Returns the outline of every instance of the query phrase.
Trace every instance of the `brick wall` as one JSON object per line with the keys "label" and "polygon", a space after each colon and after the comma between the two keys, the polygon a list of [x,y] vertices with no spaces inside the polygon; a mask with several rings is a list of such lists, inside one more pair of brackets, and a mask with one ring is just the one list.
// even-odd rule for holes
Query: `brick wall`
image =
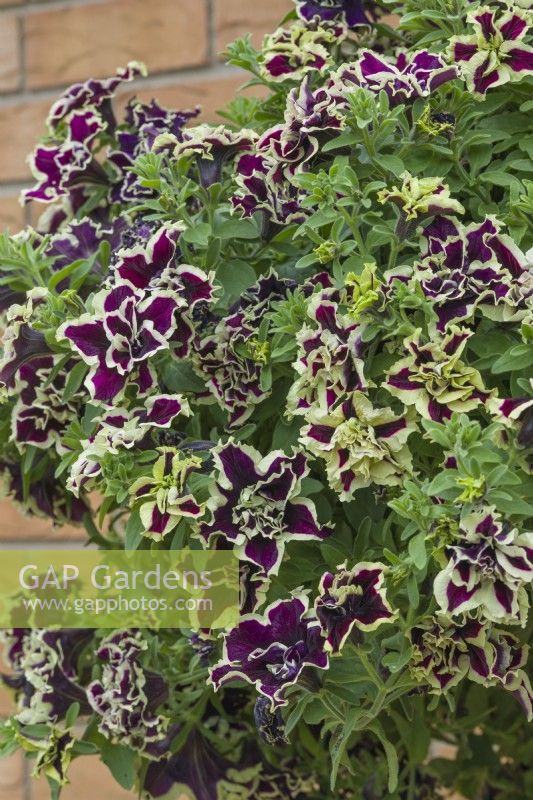
{"label": "brick wall", "polygon": [[[150,73],[149,78],[127,86],[123,99],[132,94],[145,101],[155,97],[169,107],[182,108],[202,104],[204,121],[217,121],[216,111],[232,98],[243,81],[243,74],[222,64],[220,53],[231,39],[250,31],[258,43],[264,33],[274,28],[292,5],[291,0],[258,0],[252,5],[246,0],[0,0],[0,230],[16,231],[29,220],[29,209],[22,209],[18,202],[19,191],[31,181],[26,158],[42,132],[48,108],[62,90],[72,82],[112,74],[116,68],[134,59],[145,62]],[[59,541],[66,546],[78,546],[84,537],[83,532],[73,528],[54,529],[45,520],[31,520],[23,517],[8,500],[0,502],[0,548],[24,544],[40,546]],[[71,773],[72,784],[62,794],[65,800],[87,800],[103,796],[108,800],[124,800],[133,796],[113,783],[106,768],[92,757],[76,760]],[[45,800],[50,796],[46,782],[29,780],[29,763],[17,755],[0,761],[0,800]],[[7,715],[12,707],[8,694],[0,690],[0,717]]]}
{"label": "brick wall", "polygon": [[149,78],[125,89],[125,95],[135,93],[143,101],[155,96],[164,104],[178,108],[202,104],[204,121],[216,121],[216,111],[232,98],[242,81],[242,75],[223,64],[220,55],[226,44],[237,36],[251,31],[257,43],[264,33],[272,29],[292,6],[291,0],[257,0],[252,4],[245,0],[0,0],[0,229],[15,231],[28,220],[29,209],[23,210],[18,203],[19,190],[30,180],[26,158],[41,133],[48,108],[59,93],[72,82],[113,74],[116,68],[134,59],[145,62],[149,70]]}

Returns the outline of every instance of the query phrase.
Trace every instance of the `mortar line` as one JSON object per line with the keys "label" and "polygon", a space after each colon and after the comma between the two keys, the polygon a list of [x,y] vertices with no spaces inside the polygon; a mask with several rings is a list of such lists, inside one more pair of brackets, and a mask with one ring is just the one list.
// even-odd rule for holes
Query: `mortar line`
{"label": "mortar line", "polygon": [[[158,72],[147,78],[133,81],[123,85],[122,89],[117,93],[117,97],[143,89],[161,88],[169,86],[191,84],[196,80],[201,80],[207,77],[218,78],[224,78],[234,76],[242,73],[244,82],[244,74],[240,68],[217,63],[215,66],[208,65],[201,67],[189,67]],[[24,92],[6,94],[0,97],[0,108],[10,107],[18,104],[32,102],[40,100],[54,102],[59,94],[73,83],[69,82],[48,87],[35,89],[27,88]]]}

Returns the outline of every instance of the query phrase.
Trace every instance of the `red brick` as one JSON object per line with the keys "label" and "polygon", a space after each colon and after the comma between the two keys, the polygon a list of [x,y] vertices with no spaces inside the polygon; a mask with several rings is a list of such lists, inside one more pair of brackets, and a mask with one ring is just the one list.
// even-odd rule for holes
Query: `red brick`
{"label": "red brick", "polygon": [[157,72],[204,64],[207,56],[207,32],[206,5],[204,0],[107,0],[100,2],[61,8],[39,8],[25,17],[25,43],[28,86],[32,88],[60,85],[94,76],[112,74],[116,68],[133,59],[142,60],[152,72]]}
{"label": "red brick", "polygon": [[215,9],[215,22],[216,44],[217,50],[220,54],[231,41],[248,33],[252,33],[252,40],[256,46],[261,42],[264,35],[274,30],[289,11],[295,7],[291,0],[268,0],[268,2],[261,2],[249,3],[242,0],[216,0]]}
{"label": "red brick", "polygon": [[[94,800],[94,798],[105,798],[105,800],[131,800],[136,797],[136,793],[122,789],[115,781],[106,766],[94,756],[87,756],[78,758],[72,762],[69,772],[70,784],[64,787],[61,793],[61,800]],[[32,800],[49,800],[50,792],[47,782],[42,778],[32,783]]]}
{"label": "red brick", "polygon": [[19,57],[19,43],[18,20],[16,14],[3,14],[0,20],[0,91],[9,91],[16,90],[20,84]]}
{"label": "red brick", "polygon": [[[4,718],[11,715],[16,709],[16,705],[14,701],[12,693],[7,689],[3,687],[0,687],[0,718]],[[2,763],[0,760],[0,775]],[[5,671],[3,664],[2,665],[2,671]]]}
{"label": "red brick", "polygon": [[26,162],[27,154],[32,151],[39,137],[44,131],[44,124],[51,102],[36,101],[22,103],[18,102],[0,107],[0,181],[15,181],[27,179],[31,173]]}
{"label": "red brick", "polygon": [[0,800],[22,800],[23,796],[23,762],[21,753],[15,753],[15,754],[0,761]]}
{"label": "red brick", "polygon": [[74,540],[85,540],[87,536],[85,529],[72,526],[54,527],[50,521],[35,517],[27,517],[23,515],[9,498],[0,501],[0,541],[20,542],[29,541],[63,541],[67,544]]}
{"label": "red brick", "polygon": [[24,224],[24,212],[18,201],[18,196],[0,196],[0,234],[7,230],[11,233],[17,232]]}

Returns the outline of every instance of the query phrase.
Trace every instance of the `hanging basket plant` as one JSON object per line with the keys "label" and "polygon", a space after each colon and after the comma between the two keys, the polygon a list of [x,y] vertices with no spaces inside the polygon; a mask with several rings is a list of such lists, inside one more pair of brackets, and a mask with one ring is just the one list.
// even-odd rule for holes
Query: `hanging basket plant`
{"label": "hanging basket plant", "polygon": [[[19,706],[0,731],[5,754],[22,747],[58,799],[73,759],[99,755],[120,785],[145,800],[185,796],[195,800],[337,800],[424,800],[456,789],[469,799],[522,800],[532,796],[532,689],[528,674],[528,601],[533,575],[533,182],[531,2],[477,4],[466,0],[404,1],[296,0],[294,10],[257,51],[246,36],[228,47],[227,61],[248,71],[259,98],[241,94],[222,113],[223,125],[198,123],[199,109],[176,111],[131,99],[121,116],[113,111],[113,95],[146,72],[133,62],[110,78],[72,85],[50,109],[46,136],[29,158],[36,181],[22,199],[48,204],[35,226],[0,239],[0,273],[3,338],[0,466],[7,493],[25,513],[87,528],[87,541],[109,551],[231,551],[240,565],[240,617],[230,628],[5,629],[6,681]],[[435,739],[455,747],[454,761],[435,757]]]}

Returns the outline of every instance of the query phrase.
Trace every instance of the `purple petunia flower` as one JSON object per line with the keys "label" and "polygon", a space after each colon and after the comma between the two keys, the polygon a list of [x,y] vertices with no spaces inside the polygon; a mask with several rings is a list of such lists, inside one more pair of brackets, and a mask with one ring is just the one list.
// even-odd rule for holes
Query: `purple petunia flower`
{"label": "purple petunia flower", "polygon": [[132,61],[124,68],[118,68],[115,76],[104,79],[90,79],[85,82],[71,85],[57,101],[51,107],[47,120],[47,124],[51,130],[56,129],[62,121],[66,119],[71,112],[89,108],[98,109],[113,97],[117,88],[124,82],[129,82],[140,76],[146,76],[146,68],[143,63]]}
{"label": "purple petunia flower", "polygon": [[487,90],[511,81],[519,81],[523,76],[533,74],[533,48],[523,42],[529,26],[530,18],[527,11],[516,8],[503,9],[479,6],[467,14],[467,21],[475,28],[472,34],[452,37],[450,41],[449,53],[454,62],[460,65],[461,71],[470,91],[482,97],[486,94]]}
{"label": "purple petunia flower", "polygon": [[187,400],[180,395],[154,394],[146,398],[143,406],[130,410],[115,406],[95,420],[98,424],[96,431],[90,438],[81,442],[82,451],[71,467],[66,487],[78,498],[82,489],[87,489],[91,481],[101,474],[101,460],[110,453],[117,454],[121,448],[129,449],[144,438],[149,428],[168,428],[179,414],[189,416],[191,412]]}
{"label": "purple petunia flower", "polygon": [[443,84],[458,77],[458,71],[456,67],[447,63],[440,55],[421,50],[411,54],[401,53],[394,59],[388,59],[370,50],[363,50],[357,62],[342,66],[331,78],[331,91],[335,87],[343,91],[358,86],[377,93],[383,90],[387,93],[391,106],[412,102],[421,97],[427,97]]}
{"label": "purple petunia flower", "polygon": [[294,540],[323,539],[332,531],[319,525],[313,503],[300,495],[301,481],[309,472],[305,456],[300,452],[288,457],[281,451],[274,451],[264,458],[254,448],[231,441],[212,450],[217,478],[216,492],[208,502],[212,518],[200,525],[199,534],[207,545],[213,538],[220,537],[233,544],[239,557],[256,565],[265,577],[277,574],[287,541]]}
{"label": "purple petunia flower", "polygon": [[263,133],[257,142],[255,152],[273,160],[278,163],[285,176],[289,179],[298,171],[304,169],[305,165],[320,151],[321,146],[343,129],[345,122],[341,107],[336,98],[324,87],[313,90],[306,76],[300,86],[291,90],[288,94],[283,124],[274,126]]}
{"label": "purple petunia flower", "polygon": [[354,391],[366,389],[366,382],[363,369],[363,347],[360,324],[342,315],[337,301],[340,299],[338,291],[326,289],[310,298],[306,312],[316,326],[304,325],[297,335],[299,348],[297,361],[292,365],[298,376],[291,386],[287,399],[287,407],[290,415],[305,415],[317,402],[324,401],[330,409],[341,397]]}
{"label": "purple petunia flower", "polygon": [[284,705],[288,702],[284,697],[285,690],[297,682],[306,666],[325,670],[328,666],[328,656],[325,650],[319,622],[309,608],[308,596],[300,593],[289,600],[277,601],[268,606],[263,616],[245,615],[237,627],[224,637],[224,648],[222,660],[210,670],[210,677],[216,691],[225,683],[237,680],[244,680],[255,685],[259,692],[270,699],[272,707]]}
{"label": "purple petunia flower", "polygon": [[271,232],[276,230],[277,226],[287,225],[292,223],[301,224],[309,213],[301,206],[306,193],[284,178],[278,163],[274,158],[256,154],[244,154],[237,160],[235,179],[238,189],[232,200],[233,206],[245,216],[251,216],[258,211],[263,215],[263,237],[268,239]]}
{"label": "purple petunia flower", "polygon": [[105,126],[101,118],[91,110],[73,112],[66,123],[66,135],[64,139],[49,145],[39,145],[30,159],[30,166],[37,182],[34,188],[23,191],[22,196],[24,202],[32,199],[48,203],[67,195],[72,187],[79,184],[108,184],[109,178],[102,166],[93,158],[92,145],[97,136],[103,131]]}
{"label": "purple petunia flower", "polygon": [[159,350],[170,348],[169,340],[176,331],[175,313],[179,306],[179,301],[168,292],[153,294],[124,285],[99,292],[94,299],[94,314],[86,313],[76,320],[64,323],[58,331],[58,338],[68,339],[72,347],[90,367],[86,383],[92,398],[104,403],[112,403],[121,397],[128,382],[134,382],[140,395],[146,394],[155,384],[155,378],[148,360]]}
{"label": "purple petunia flower", "polygon": [[469,610],[479,609],[486,619],[513,624],[525,624],[528,602],[525,586],[533,580],[533,533],[527,532],[522,533],[499,520],[493,509],[474,512],[461,522],[462,541],[448,549],[450,560],[448,564],[435,578],[434,591],[438,603],[443,612],[455,616]]}
{"label": "purple petunia flower", "polygon": [[136,173],[132,169],[135,159],[144,153],[150,152],[158,136],[164,135],[173,137],[174,141],[181,141],[183,137],[182,129],[188,121],[200,113],[199,107],[190,110],[178,111],[168,109],[161,106],[154,100],[146,104],[140,103],[136,100],[131,100],[126,108],[124,121],[115,132],[116,146],[109,150],[108,158],[118,174],[110,196],[116,202],[129,202],[154,196],[153,189],[141,186]]}
{"label": "purple petunia flower", "polygon": [[[510,237],[500,232],[502,224],[493,217],[488,217],[482,222],[465,226],[456,220],[442,217],[436,219],[424,228],[422,243],[424,249],[421,261],[414,265],[416,278],[426,296],[432,303],[438,316],[437,329],[443,332],[450,323],[469,318],[478,306],[490,318],[504,318],[506,305],[511,304],[513,314],[519,313],[520,309],[516,307],[514,289],[520,282],[527,269],[527,259]],[[526,309],[526,295],[521,298],[523,314]]]}
{"label": "purple petunia flower", "polygon": [[279,28],[272,34],[264,38],[262,50],[261,73],[269,80],[276,82],[301,80],[307,73],[323,72],[334,64],[332,55],[333,45],[339,44],[345,39],[347,32],[345,25],[323,22],[316,17],[306,24],[296,23],[289,28]]}
{"label": "purple petunia flower", "polygon": [[0,361],[0,383],[5,385],[10,392],[15,386],[16,378],[22,366],[35,358],[52,355],[42,331],[34,330],[31,324],[39,308],[46,300],[48,293],[47,288],[37,287],[25,293],[23,303],[11,305],[6,314],[6,323],[2,339],[3,349],[2,357]]}
{"label": "purple petunia flower", "polygon": [[529,721],[533,718],[533,691],[528,677],[523,668],[527,662],[528,646],[520,643],[516,637],[506,631],[492,627],[477,620],[466,617],[460,624],[456,624],[447,617],[439,617],[412,629],[409,634],[413,645],[413,653],[409,666],[412,675],[419,683],[428,685],[431,693],[445,694],[465,678],[485,686],[497,686],[510,691],[516,698],[524,710]]}
{"label": "purple petunia flower", "polygon": [[237,133],[223,125],[213,127],[205,123],[194,128],[186,129],[178,140],[173,136],[162,135],[155,143],[155,149],[173,144],[173,153],[175,157],[191,155],[195,156],[200,178],[201,185],[205,188],[221,181],[224,164],[240,152],[251,150],[257,138],[255,131],[245,128]]}
{"label": "purple petunia flower", "polygon": [[16,691],[19,703],[19,710],[15,718],[24,725],[44,723],[51,725],[64,717],[73,702],[79,702],[81,713],[87,714],[89,710],[85,690],[79,685],[76,670],[76,661],[79,653],[92,637],[92,632],[77,630],[50,631],[39,629],[8,629],[1,635],[7,647],[6,653],[9,665],[15,671],[13,676],[2,676],[5,684]]}
{"label": "purple petunia flower", "polygon": [[79,416],[84,399],[81,393],[77,391],[67,402],[62,398],[69,372],[74,365],[74,361],[67,362],[58,373],[55,368],[60,360],[60,356],[46,356],[35,358],[20,367],[14,392],[18,398],[12,412],[11,438],[21,450],[31,445],[43,449],[54,447],[61,453],[66,451],[61,442],[61,438],[69,424]]}
{"label": "purple petunia flower", "polygon": [[14,463],[10,460],[0,460],[0,476],[3,480],[5,492],[15,503],[26,516],[35,516],[52,520],[54,524],[59,526],[67,524],[79,525],[90,509],[84,499],[73,497],[58,480],[55,474],[56,464],[48,460],[44,474],[31,481],[29,488],[26,486],[20,462]]}
{"label": "purple petunia flower", "polygon": [[[247,732],[239,719],[235,719],[229,709],[225,718],[216,717],[209,705],[201,724],[192,728],[179,752],[169,755],[171,741],[180,731],[179,725],[170,727],[166,742],[156,743],[164,757],[150,763],[143,781],[142,798],[167,800],[182,793],[185,788],[195,800],[213,800],[217,798],[242,798],[248,800],[303,800],[316,786],[315,776],[307,771],[303,773],[295,762],[284,759],[278,760],[275,768],[269,763],[264,762],[260,750],[249,738],[236,763],[228,758],[227,749],[222,753],[215,749],[214,742],[226,740],[237,741]],[[231,690],[226,690],[221,702],[228,705],[227,700]]]}
{"label": "purple petunia flower", "polygon": [[348,571],[345,563],[339,566],[335,574],[328,572],[322,576],[319,589],[320,594],[315,601],[315,610],[326,639],[325,648],[334,653],[340,652],[353,627],[366,631],[374,630],[382,624],[394,620],[395,613],[388,603],[383,585],[386,567],[381,563],[361,562]]}
{"label": "purple petunia flower", "polygon": [[297,12],[300,18],[307,21],[312,21],[315,17],[319,17],[322,21],[333,21],[345,23],[348,27],[353,28],[363,25],[370,25],[370,20],[368,14],[373,14],[376,5],[370,0],[296,0]]}
{"label": "purple petunia flower", "polygon": [[110,282],[113,286],[126,284],[135,289],[158,294],[167,293],[174,298],[182,310],[176,319],[176,329],[172,341],[172,352],[176,358],[182,358],[187,355],[194,331],[192,316],[195,311],[213,302],[215,298],[215,288],[213,282],[213,273],[208,275],[203,270],[187,264],[177,265],[178,251],[177,243],[183,229],[180,223],[164,225],[155,232],[148,241],[118,252]]}
{"label": "purple petunia flower", "polygon": [[156,709],[167,699],[168,689],[164,680],[160,675],[145,670],[139,663],[140,654],[148,647],[138,632],[120,631],[112,634],[103,640],[96,655],[105,662],[100,679],[92,682],[87,689],[87,697],[92,708],[100,718],[99,730],[108,738],[129,744],[133,749],[143,752],[150,758],[150,747],[165,738],[168,722],[166,718],[156,713]]}
{"label": "purple petunia flower", "polygon": [[[127,223],[124,217],[120,216],[107,224],[94,221],[88,217],[74,220],[51,237],[45,251],[45,255],[54,259],[53,270],[60,270],[76,261],[81,259],[86,260],[96,255],[102,242],[108,242],[112,251],[118,248],[121,242],[122,234],[126,231]],[[60,284],[58,291],[62,289]]]}
{"label": "purple petunia flower", "polygon": [[229,423],[232,428],[243,423],[251,414],[255,405],[270,395],[270,390],[261,386],[262,367],[268,360],[268,343],[259,342],[258,333],[263,317],[271,310],[274,303],[286,298],[288,290],[296,287],[294,281],[279,278],[272,269],[242,294],[238,302],[230,309],[230,313],[217,324],[213,332],[204,337],[194,341],[193,366],[196,373],[205,380],[209,391],[229,414]]}

